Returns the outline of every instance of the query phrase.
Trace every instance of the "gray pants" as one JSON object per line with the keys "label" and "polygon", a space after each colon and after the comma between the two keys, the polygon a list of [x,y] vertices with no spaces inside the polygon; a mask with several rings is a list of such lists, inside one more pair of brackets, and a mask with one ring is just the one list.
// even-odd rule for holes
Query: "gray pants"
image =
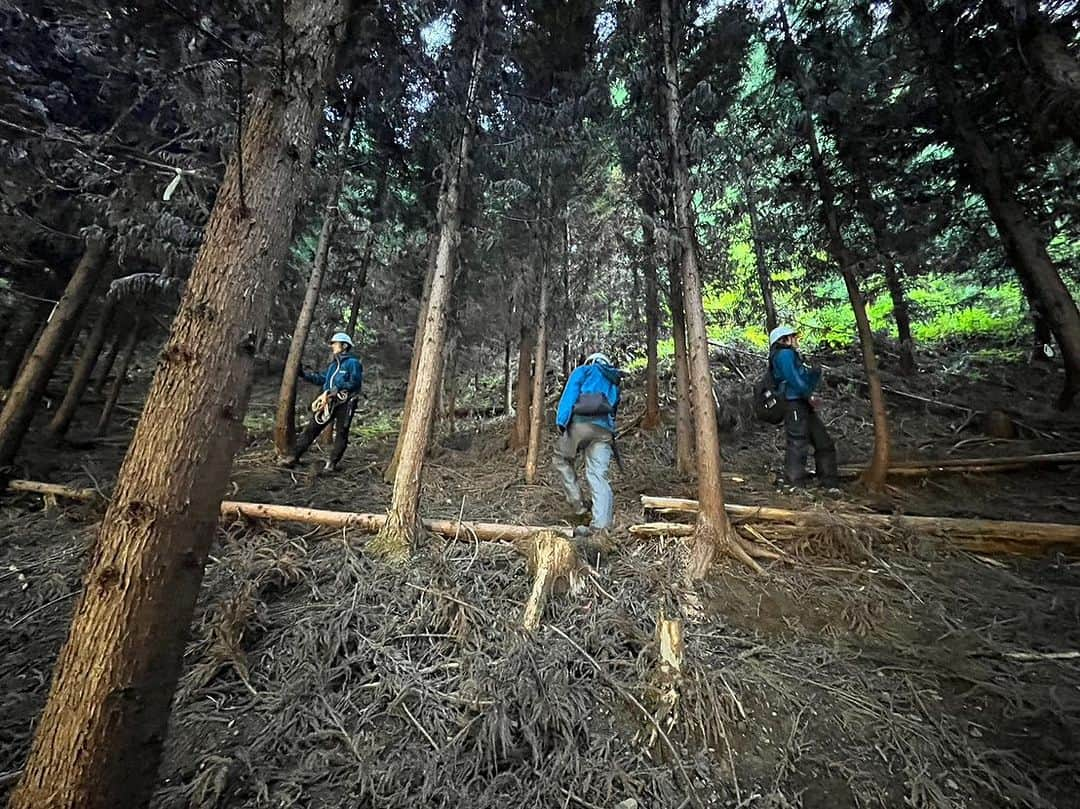
{"label": "gray pants", "polygon": [[571,422],[566,431],[557,441],[553,458],[553,465],[560,477],[568,503],[576,510],[583,509],[582,494],[575,469],[575,460],[579,452],[584,452],[586,477],[592,496],[592,515],[590,524],[593,529],[607,529],[613,525],[613,494],[607,478],[609,466],[613,456],[612,442],[614,437],[610,431],[591,422]]}

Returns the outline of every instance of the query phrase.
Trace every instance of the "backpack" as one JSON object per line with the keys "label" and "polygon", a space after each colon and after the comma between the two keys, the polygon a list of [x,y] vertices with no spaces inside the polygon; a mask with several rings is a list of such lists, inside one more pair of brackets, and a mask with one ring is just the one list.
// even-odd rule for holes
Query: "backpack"
{"label": "backpack", "polygon": [[755,417],[762,422],[777,425],[783,423],[788,407],[787,401],[779,395],[779,386],[773,374],[772,356],[770,356],[766,369],[755,385],[753,405]]}

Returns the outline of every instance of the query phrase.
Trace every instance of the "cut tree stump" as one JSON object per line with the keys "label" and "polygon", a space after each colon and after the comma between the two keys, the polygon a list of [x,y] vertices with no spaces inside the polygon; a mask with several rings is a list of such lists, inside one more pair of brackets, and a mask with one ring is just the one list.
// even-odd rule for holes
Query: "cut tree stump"
{"label": "cut tree stump", "polygon": [[[781,523],[798,526],[816,526],[827,525],[841,518],[879,529],[905,528],[923,534],[941,536],[962,549],[984,553],[1004,553],[1037,556],[1057,549],[1070,555],[1080,555],[1080,525],[1051,523],[923,516],[816,510],[796,511],[769,507],[728,504],[724,506],[730,515],[751,521]],[[698,501],[680,498],[655,497],[643,495],[641,500],[643,508],[663,513],[677,512],[696,513]],[[693,533],[694,525],[671,522],[655,522],[631,526],[630,533],[637,535],[689,536]]]}
{"label": "cut tree stump", "polygon": [[523,627],[528,631],[535,631],[539,626],[549,595],[579,591],[583,583],[582,573],[586,566],[578,557],[574,544],[564,535],[551,531],[543,530],[530,539],[514,545],[527,557],[530,573],[533,577],[533,587],[524,610]]}

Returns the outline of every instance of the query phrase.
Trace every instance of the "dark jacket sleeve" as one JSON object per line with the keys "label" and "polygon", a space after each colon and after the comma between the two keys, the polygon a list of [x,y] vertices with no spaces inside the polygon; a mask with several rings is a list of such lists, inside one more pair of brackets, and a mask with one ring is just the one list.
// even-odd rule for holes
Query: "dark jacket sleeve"
{"label": "dark jacket sleeve", "polygon": [[314,385],[321,386],[324,384],[325,378],[325,372],[320,372],[306,371],[301,374],[303,379]]}

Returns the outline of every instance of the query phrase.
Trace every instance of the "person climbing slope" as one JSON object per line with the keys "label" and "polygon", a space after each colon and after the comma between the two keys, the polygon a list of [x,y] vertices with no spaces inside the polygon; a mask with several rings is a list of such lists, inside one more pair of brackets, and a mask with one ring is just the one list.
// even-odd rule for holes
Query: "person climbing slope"
{"label": "person climbing slope", "polygon": [[809,477],[806,464],[811,444],[814,450],[817,483],[824,488],[835,488],[838,484],[837,456],[834,443],[817,412],[819,401],[814,393],[821,380],[821,370],[807,367],[798,351],[799,335],[793,327],[782,325],[772,330],[769,335],[770,349],[769,365],[780,395],[786,402],[785,423],[786,449],[784,479],[787,484],[795,486],[805,485]]}
{"label": "person climbing slope", "polygon": [[332,356],[328,368],[322,373],[305,371],[302,366],[298,375],[310,383],[321,386],[323,392],[311,403],[312,419],[298,436],[294,453],[282,459],[279,464],[284,467],[292,467],[330,423],[334,424],[335,434],[332,452],[324,467],[324,471],[333,472],[343,456],[347,446],[351,423],[362,387],[363,367],[359,359],[352,355],[353,342],[347,333],[337,332],[330,340]]}
{"label": "person climbing slope", "polygon": [[558,405],[556,421],[560,436],[556,443],[553,464],[560,477],[567,500],[577,516],[587,514],[575,468],[575,459],[580,452],[585,455],[585,472],[592,498],[591,520],[589,530],[598,532],[610,529],[613,523],[613,494],[607,478],[609,465],[616,450],[614,444],[615,424],[620,395],[621,373],[603,353],[593,353],[569,377]]}

